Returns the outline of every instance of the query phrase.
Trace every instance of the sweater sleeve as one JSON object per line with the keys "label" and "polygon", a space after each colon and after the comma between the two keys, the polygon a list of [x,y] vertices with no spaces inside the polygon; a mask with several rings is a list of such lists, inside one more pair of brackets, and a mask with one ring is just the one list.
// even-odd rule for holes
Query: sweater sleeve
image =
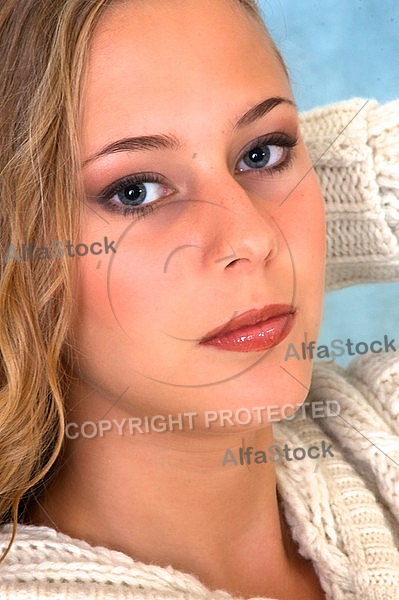
{"label": "sweater sleeve", "polygon": [[327,223],[327,258],[326,289],[330,290],[360,283],[399,280],[399,99],[381,106],[375,100],[353,99],[306,112],[301,114],[301,126],[304,139],[322,187],[326,203]]}

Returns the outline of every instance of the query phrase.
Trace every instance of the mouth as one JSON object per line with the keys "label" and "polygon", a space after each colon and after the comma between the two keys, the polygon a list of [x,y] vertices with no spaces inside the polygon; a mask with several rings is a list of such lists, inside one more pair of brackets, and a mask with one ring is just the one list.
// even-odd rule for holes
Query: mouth
{"label": "mouth", "polygon": [[212,346],[218,349],[236,352],[243,352],[264,351],[278,344],[288,336],[294,325],[297,309],[291,305],[283,304],[269,304],[260,309],[253,309],[245,312],[233,318],[223,325],[207,333],[200,341],[200,345]]}

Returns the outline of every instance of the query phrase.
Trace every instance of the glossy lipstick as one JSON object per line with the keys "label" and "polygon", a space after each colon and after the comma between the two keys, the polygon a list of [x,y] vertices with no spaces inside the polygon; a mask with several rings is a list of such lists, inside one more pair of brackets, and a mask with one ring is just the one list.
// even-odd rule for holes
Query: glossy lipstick
{"label": "glossy lipstick", "polygon": [[250,310],[232,319],[220,327],[211,331],[201,339],[200,345],[212,346],[221,350],[237,352],[245,352],[264,351],[276,345],[286,338],[292,329],[295,322],[296,310],[293,306],[285,304],[272,304],[259,309]]}

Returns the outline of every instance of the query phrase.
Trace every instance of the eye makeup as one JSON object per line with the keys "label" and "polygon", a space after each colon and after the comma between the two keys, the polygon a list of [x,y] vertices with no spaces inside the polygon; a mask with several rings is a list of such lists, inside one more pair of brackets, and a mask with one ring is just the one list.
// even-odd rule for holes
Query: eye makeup
{"label": "eye makeup", "polygon": [[[155,172],[142,172],[125,176],[108,185],[98,193],[91,198],[106,211],[127,218],[143,218],[157,210],[164,204],[164,200],[178,192],[163,175]],[[240,177],[251,176],[266,178],[275,176],[289,168],[294,160],[294,149],[298,142],[298,137],[282,132],[274,132],[259,137],[249,143],[240,154],[236,164],[235,175]],[[245,163],[244,167],[236,167],[241,163]],[[270,167],[270,158],[274,159]],[[152,196],[151,202],[147,199]]]}

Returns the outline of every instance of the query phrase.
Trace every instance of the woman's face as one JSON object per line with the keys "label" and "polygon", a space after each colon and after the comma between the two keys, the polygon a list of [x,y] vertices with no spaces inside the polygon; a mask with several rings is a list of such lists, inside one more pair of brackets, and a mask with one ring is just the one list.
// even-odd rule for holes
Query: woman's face
{"label": "woman's face", "polygon": [[[261,26],[233,0],[136,0],[112,5],[101,18],[91,44],[84,87],[81,132],[83,174],[86,193],[81,243],[114,243],[105,253],[78,258],[74,331],[79,351],[79,372],[82,382],[93,390],[104,411],[123,394],[113,409],[137,416],[258,407],[302,402],[310,381],[311,363],[307,360],[286,359],[290,343],[299,351],[304,340],[316,340],[321,314],[325,247],[324,214],[321,192],[298,130],[298,118],[288,80]],[[203,343],[204,338],[244,312],[267,308],[253,320],[270,319],[253,332],[226,333],[213,343]]]}

